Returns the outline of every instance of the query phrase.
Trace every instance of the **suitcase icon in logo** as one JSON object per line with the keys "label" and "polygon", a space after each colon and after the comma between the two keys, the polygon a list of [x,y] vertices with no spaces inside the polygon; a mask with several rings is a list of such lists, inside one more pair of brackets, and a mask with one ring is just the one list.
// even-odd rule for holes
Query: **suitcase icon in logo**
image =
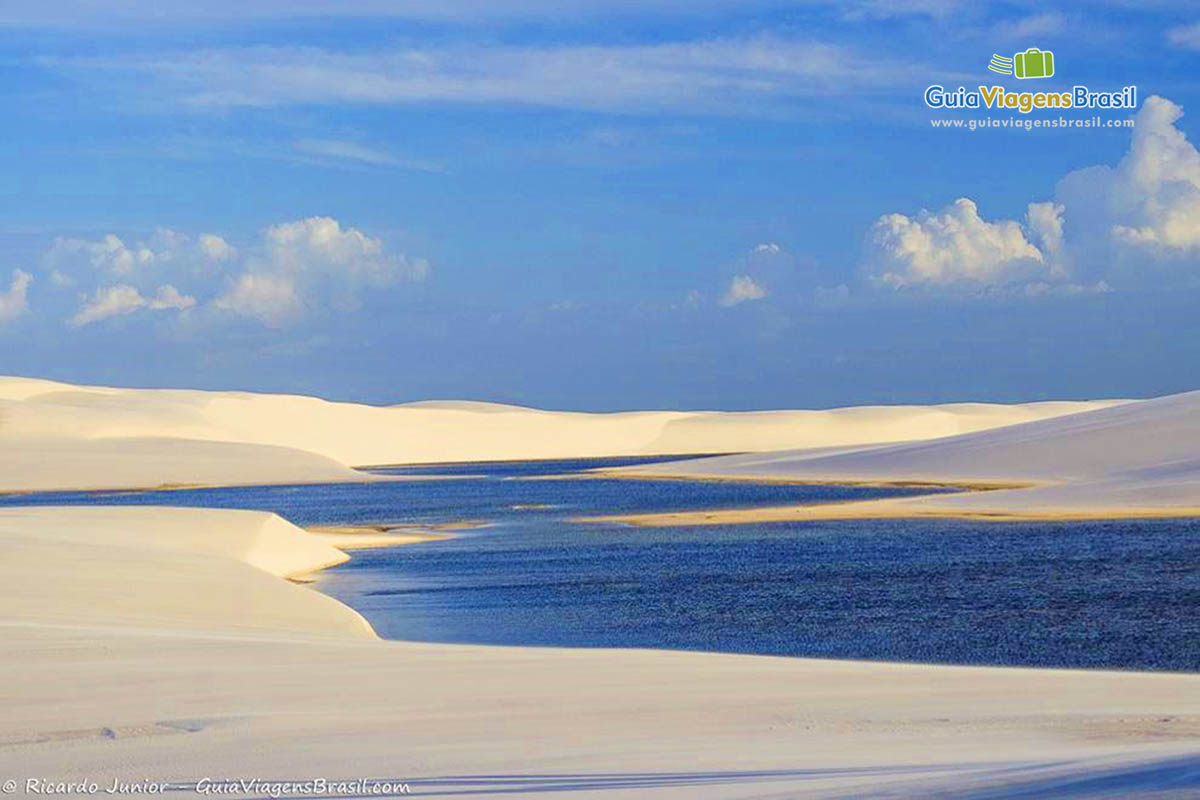
{"label": "suitcase icon in logo", "polygon": [[1014,74],[1018,79],[1041,78],[1054,76],[1054,59],[1052,51],[1042,51],[1037,48],[1030,48],[1023,53],[1014,54]]}

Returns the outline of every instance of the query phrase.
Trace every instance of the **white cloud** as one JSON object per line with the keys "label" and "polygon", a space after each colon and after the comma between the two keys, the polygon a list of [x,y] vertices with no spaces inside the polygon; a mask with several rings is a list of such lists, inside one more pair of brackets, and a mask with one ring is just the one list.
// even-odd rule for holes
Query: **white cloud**
{"label": "white cloud", "polygon": [[973,201],[962,198],[939,214],[923,212],[912,218],[893,213],[881,217],[873,227],[868,272],[877,283],[894,287],[974,285],[980,287],[1025,286],[1030,294],[1044,293],[1048,288],[1071,293],[1109,291],[1130,286],[1160,285],[1200,280],[1200,153],[1176,126],[1183,110],[1170,101],[1155,95],[1146,99],[1135,120],[1129,149],[1116,166],[1094,166],[1072,172],[1058,182],[1054,200],[1029,203],[1023,224],[1015,220],[984,220]]}
{"label": "white cloud", "polygon": [[288,262],[306,262],[314,258],[331,263],[351,263],[360,259],[373,259],[381,253],[383,247],[379,239],[372,238],[353,228],[343,230],[338,221],[328,217],[312,217],[272,226],[266,230],[265,237],[273,259]]}
{"label": "white cloud", "polygon": [[1154,207],[1150,214],[1153,218],[1146,224],[1139,226],[1115,225],[1112,230],[1115,238],[1127,244],[1180,250],[1193,249],[1200,245],[1200,196],[1190,194],[1167,205]]}
{"label": "white cloud", "polygon": [[913,218],[900,214],[886,214],[873,225],[871,241],[873,250],[869,257],[873,279],[892,288],[962,284],[989,284],[1004,283],[1038,270],[1044,263],[1043,255],[1026,237],[1019,223],[1009,220],[987,221],[979,215],[976,203],[961,197],[939,214],[923,211]]}
{"label": "white cloud", "polygon": [[1137,116],[1130,149],[1106,181],[1098,181],[1087,190],[1103,189],[1113,214],[1111,233],[1117,241],[1149,248],[1179,251],[1200,248],[1200,154],[1174,124],[1182,115],[1181,107],[1160,97],[1148,98]]}
{"label": "white cloud", "polygon": [[222,262],[231,260],[236,255],[236,251],[223,237],[206,232],[198,237],[198,243],[201,250],[208,258],[215,262]]}
{"label": "white cloud", "polygon": [[82,305],[67,321],[72,327],[82,327],[99,321],[145,309],[154,311],[187,309],[196,304],[195,297],[178,289],[180,282],[198,284],[210,279],[221,261],[231,259],[235,251],[220,237],[209,233],[196,237],[168,228],[158,228],[143,240],[131,245],[113,232],[94,240],[61,237],[55,240],[42,262],[54,286],[61,288],[79,286],[84,292]]}
{"label": "white cloud", "polygon": [[27,290],[33,279],[29,273],[19,270],[13,270],[10,284],[7,291],[0,293],[0,323],[11,321],[25,313],[28,309],[27,296]]}
{"label": "white cloud", "polygon": [[[796,256],[779,243],[770,241],[761,241],[721,267],[716,279],[718,283],[705,293],[719,306],[730,307],[763,299],[769,296],[787,301],[811,291],[815,277],[815,263]],[[690,306],[697,306],[706,301],[704,293],[695,292],[686,303]]]}
{"label": "white cloud", "polygon": [[128,276],[134,273],[136,269],[147,265],[154,260],[154,253],[144,245],[128,247],[120,237],[110,233],[95,241],[73,238],[58,237],[55,241],[47,258],[54,263],[72,260],[73,256],[82,256],[93,269],[106,272],[116,276]]}
{"label": "white cloud", "polygon": [[1172,28],[1167,32],[1167,39],[1169,43],[1175,46],[1187,49],[1200,50],[1200,22],[1187,25],[1183,25]]}
{"label": "white cloud", "polygon": [[202,297],[206,306],[253,318],[276,327],[328,305],[353,308],[364,290],[387,288],[404,281],[420,282],[432,271],[427,261],[388,252],[382,241],[328,217],[312,217],[269,226],[257,241],[236,246],[217,233],[188,234],[162,227],[132,246],[114,233],[95,239],[57,238],[42,262],[55,287],[78,286],[85,294],[83,304],[68,321],[76,327],[140,310],[182,309],[196,305],[196,297]]}
{"label": "white cloud", "polygon": [[290,278],[280,275],[245,273],[236,280],[229,290],[213,301],[216,308],[256,319],[272,327],[282,327],[301,313],[303,304],[295,285]]}
{"label": "white cloud", "polygon": [[430,172],[440,172],[444,169],[435,162],[401,158],[383,149],[362,144],[358,142],[328,139],[304,139],[294,142],[293,147],[300,154],[311,157],[309,160],[323,163],[340,162],[371,166],[400,168]]}
{"label": "white cloud", "polygon": [[51,272],[57,285],[63,286],[82,281],[82,273],[95,272],[133,284],[145,285],[153,282],[156,271],[190,269],[195,272],[203,272],[210,264],[232,259],[234,251],[223,238],[212,234],[203,234],[198,238],[167,228],[159,228],[146,240],[130,245],[113,232],[94,240],[66,237],[57,237],[44,259],[44,264]]}
{"label": "white cloud", "polygon": [[1037,36],[1047,36],[1061,33],[1069,28],[1069,22],[1066,16],[1060,12],[1044,12],[1026,16],[1016,20],[998,25],[995,32],[999,38],[1010,39],[1024,39]]}
{"label": "white cloud", "polygon": [[1027,296],[1034,297],[1043,296],[1051,294],[1064,295],[1106,294],[1113,291],[1106,281],[1101,280],[1091,285],[1069,284],[1057,284],[1046,282],[1035,282],[1027,284],[1023,287],[1023,291]]}
{"label": "white cloud", "polygon": [[1052,202],[1038,202],[1028,204],[1026,218],[1026,227],[1033,242],[1037,244],[1049,269],[1049,275],[1056,279],[1066,277],[1068,270],[1063,256],[1064,226],[1063,215],[1065,206]]}
{"label": "white cloud", "polygon": [[399,164],[399,160],[385,151],[354,142],[322,139],[304,139],[293,143],[296,149],[305,153],[337,159],[356,161],[372,165],[387,166],[395,166]]}
{"label": "white cloud", "polygon": [[168,284],[159,287],[155,295],[149,298],[143,296],[136,287],[126,284],[100,287],[85,301],[77,313],[67,321],[73,327],[82,327],[109,318],[130,314],[142,309],[157,310],[184,310],[195,305],[195,298],[181,294],[175,287]]}
{"label": "white cloud", "polygon": [[159,287],[154,297],[147,300],[147,307],[153,310],[165,310],[170,309],[185,310],[196,305],[195,298],[181,293],[173,286],[168,284]]}
{"label": "white cloud", "polygon": [[337,220],[327,217],[312,217],[269,227],[264,236],[268,261],[286,273],[326,273],[342,279],[360,280],[375,285],[387,285],[402,279],[421,281],[429,274],[429,264],[422,259],[410,260],[403,256],[385,254],[381,240],[367,236],[356,228],[342,228]]}
{"label": "white cloud", "polygon": [[361,289],[387,287],[402,281],[423,281],[431,271],[427,261],[386,253],[382,241],[351,227],[343,228],[337,220],[327,217],[311,217],[268,227],[264,234],[260,255],[249,261],[245,270],[213,304],[219,309],[254,318],[274,327],[280,327],[295,319],[305,310],[319,307],[326,301],[338,306],[354,307]]}
{"label": "white cloud", "polygon": [[718,301],[719,305],[726,307],[731,307],[746,302],[761,300],[767,296],[767,290],[759,284],[749,275],[735,275],[732,279],[728,288]]}
{"label": "white cloud", "polygon": [[1064,206],[1051,202],[1041,202],[1039,203],[1030,203],[1027,210],[1027,225],[1034,237],[1042,246],[1043,252],[1055,252],[1061,249],[1063,237],[1063,226],[1062,215],[1065,210]]}

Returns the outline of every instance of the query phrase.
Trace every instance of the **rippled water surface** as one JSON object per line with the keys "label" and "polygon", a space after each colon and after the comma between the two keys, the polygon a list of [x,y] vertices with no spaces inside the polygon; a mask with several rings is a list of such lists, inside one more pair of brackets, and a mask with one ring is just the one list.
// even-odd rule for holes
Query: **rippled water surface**
{"label": "rippled water surface", "polygon": [[1192,521],[1151,521],[998,523],[949,520],[864,520],[653,529],[569,523],[568,518],[581,514],[826,502],[913,493],[875,488],[546,478],[583,468],[618,463],[612,460],[411,467],[384,472],[437,478],[410,482],[105,494],[54,494],[4,498],[3,505],[57,502],[184,505],[269,509],[299,523],[486,522],[451,539],[387,549],[355,551],[351,562],[323,573],[318,587],[357,608],[385,637],[446,642],[693,649],[828,657],[941,662],[1200,670],[1200,525]]}

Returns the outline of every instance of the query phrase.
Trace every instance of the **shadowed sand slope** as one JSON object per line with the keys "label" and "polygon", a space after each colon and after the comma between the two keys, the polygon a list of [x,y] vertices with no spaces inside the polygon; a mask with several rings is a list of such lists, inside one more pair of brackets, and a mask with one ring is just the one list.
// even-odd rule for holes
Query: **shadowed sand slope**
{"label": "shadowed sand slope", "polygon": [[1051,796],[1055,787],[1101,785],[1129,789],[1123,796],[1164,787],[1195,788],[1194,762],[1180,757],[1200,745],[1200,676],[904,665],[691,653],[456,646],[379,641],[351,609],[280,577],[309,571],[344,557],[329,542],[266,513],[150,508],[39,509],[0,510],[1,681],[12,688],[0,717],[0,775],[62,779],[155,779],[191,782],[203,777],[295,779],[373,776],[412,780],[413,794],[566,797],[679,798],[851,796],[886,791],[888,797]]}
{"label": "shadowed sand slope", "polygon": [[75,488],[124,488],[177,484],[314,482],[363,479],[349,465],[702,453],[875,444],[940,437],[1113,406],[1121,401],[1046,402],[1017,405],[962,404],[733,413],[656,411],[601,414],[544,411],[494,404],[446,401],[382,407],[330,402],[311,397],[244,393],[85,387],[23,378],[0,378],[0,443],[8,456],[0,465],[0,490]]}

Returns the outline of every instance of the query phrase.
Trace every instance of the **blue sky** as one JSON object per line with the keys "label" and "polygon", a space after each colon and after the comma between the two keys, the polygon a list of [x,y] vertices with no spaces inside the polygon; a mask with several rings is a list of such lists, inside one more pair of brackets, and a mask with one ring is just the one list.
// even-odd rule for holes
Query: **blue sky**
{"label": "blue sky", "polygon": [[[0,2],[0,98],[6,109],[0,164],[0,372],[111,384],[295,391],[378,403],[453,396],[574,409],[823,407],[842,404],[1151,395],[1200,387],[1200,158],[1192,144],[1199,136],[1200,13],[1184,3],[809,2],[700,0],[294,2]],[[1137,128],[933,130],[931,118],[1021,118],[1015,111],[931,111],[921,95],[933,83],[951,88],[998,84],[1011,91],[1138,88]],[[1037,82],[989,74],[988,59],[1030,47],[1053,50],[1058,74]],[[1099,112],[1104,121],[1133,118],[1130,109]]]}

